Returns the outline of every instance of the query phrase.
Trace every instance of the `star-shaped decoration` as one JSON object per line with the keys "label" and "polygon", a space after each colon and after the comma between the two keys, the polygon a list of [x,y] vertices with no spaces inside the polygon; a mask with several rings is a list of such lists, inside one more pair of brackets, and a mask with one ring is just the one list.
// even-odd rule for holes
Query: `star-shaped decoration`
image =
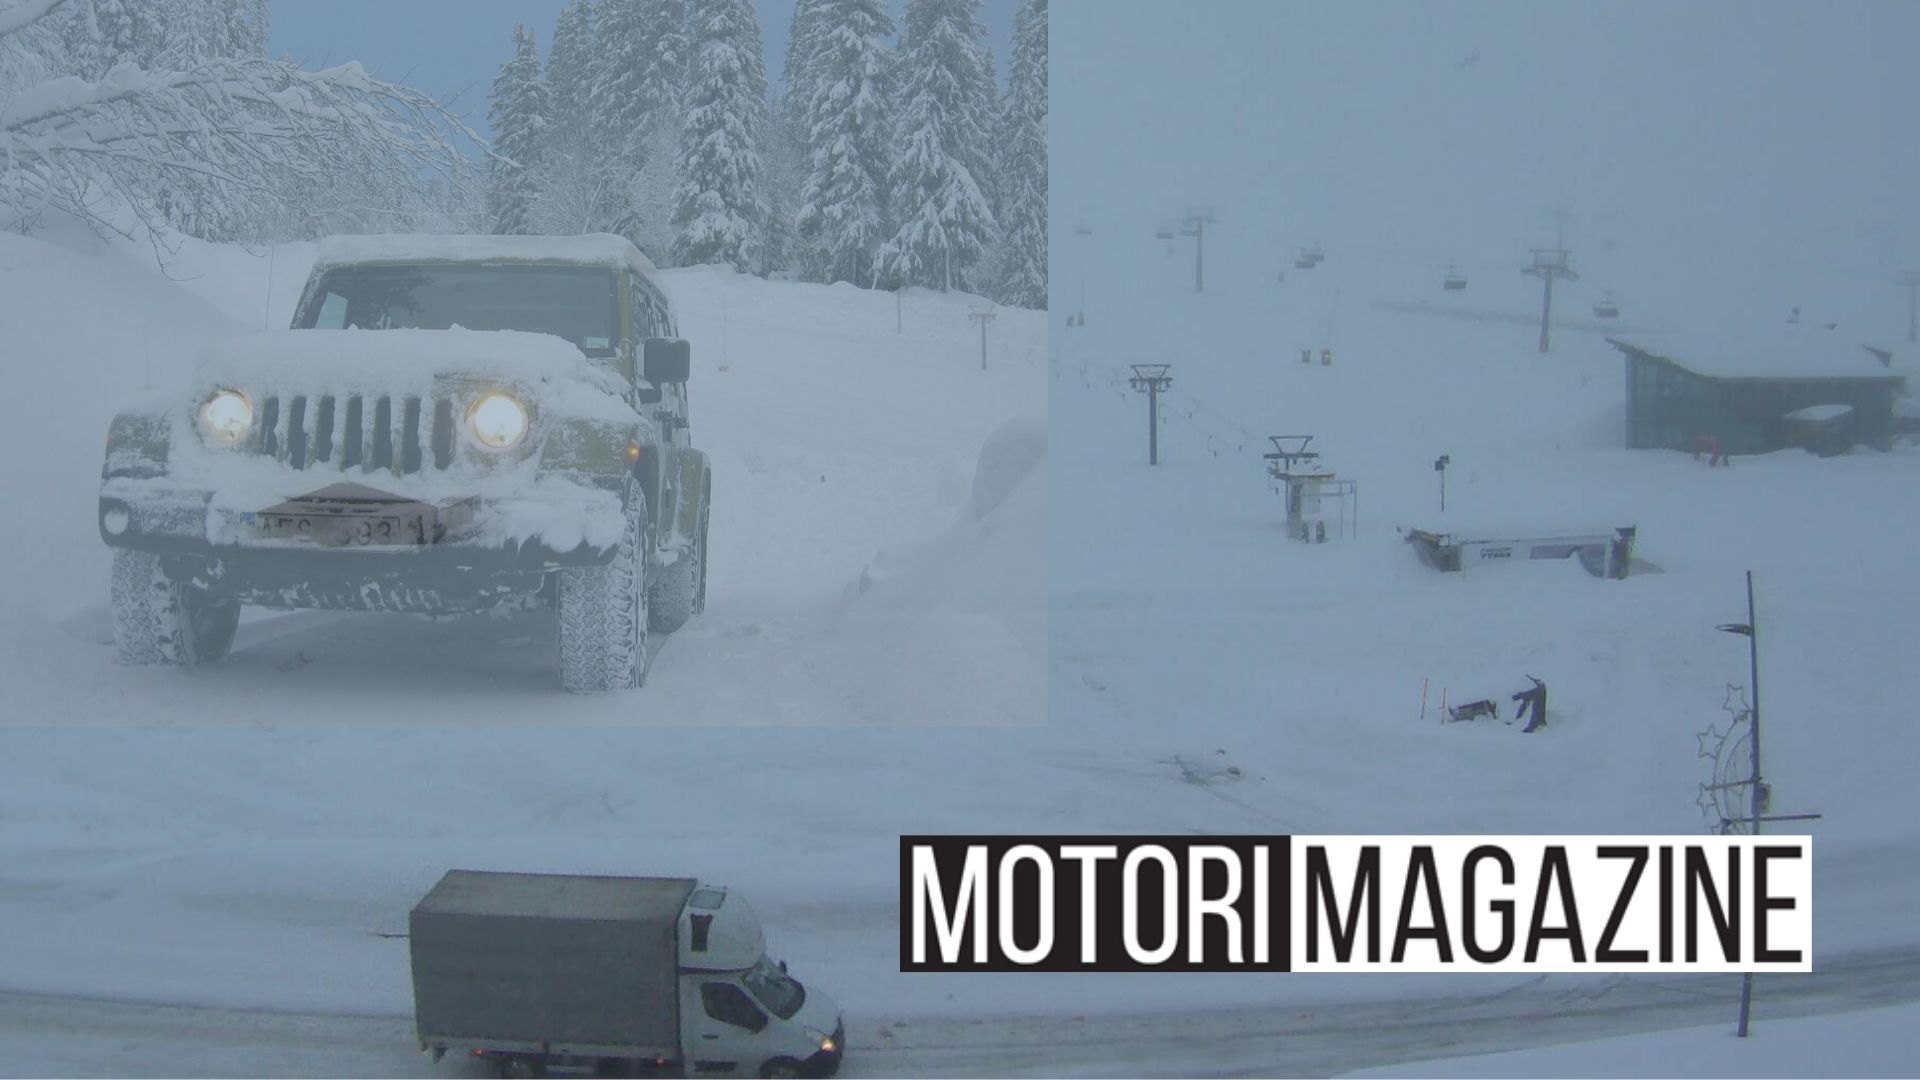
{"label": "star-shaped decoration", "polygon": [[1725,738],[1725,734],[1719,731],[1716,723],[1696,735],[1699,744],[1698,757],[1707,760],[1717,760],[1719,750]]}
{"label": "star-shaped decoration", "polygon": [[1721,709],[1737,719],[1743,718],[1750,707],[1747,701],[1745,687],[1734,684],[1726,684],[1726,692]]}
{"label": "star-shaped decoration", "polygon": [[1699,787],[1699,792],[1696,802],[1703,814],[1710,818],[1718,818],[1718,801],[1713,789],[1703,782]]}

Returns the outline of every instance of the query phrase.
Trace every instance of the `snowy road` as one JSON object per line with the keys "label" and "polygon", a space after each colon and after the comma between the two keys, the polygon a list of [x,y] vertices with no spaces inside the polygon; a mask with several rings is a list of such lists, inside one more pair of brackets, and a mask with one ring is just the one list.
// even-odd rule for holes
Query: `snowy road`
{"label": "snowy road", "polygon": [[[1223,1009],[1196,1014],[1108,1013],[1076,1017],[938,1019],[852,1016],[845,1076],[1112,1075],[1151,1076],[1326,1075],[1406,1061],[1495,1051],[1732,1021],[1740,983],[1732,976],[1597,977],[1582,987],[1527,985],[1497,993],[1305,1008]],[[450,1062],[435,1067],[415,1050],[410,1017],[239,1010],[0,992],[0,1042],[9,1047],[0,1075],[292,1075],[458,1076],[474,1073]],[[1757,986],[1756,1023],[1920,1000],[1920,948],[1838,960],[1809,975],[1763,978]]]}

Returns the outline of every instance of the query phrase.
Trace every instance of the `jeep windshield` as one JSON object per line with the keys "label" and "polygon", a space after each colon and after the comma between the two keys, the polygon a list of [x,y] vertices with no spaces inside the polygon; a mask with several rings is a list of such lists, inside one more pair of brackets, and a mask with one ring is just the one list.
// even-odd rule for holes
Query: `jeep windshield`
{"label": "jeep windshield", "polygon": [[606,268],[539,265],[384,264],[337,267],[326,271],[294,320],[293,329],[433,329],[508,330],[549,334],[566,339],[589,356],[612,356],[617,349],[618,313],[615,274]]}

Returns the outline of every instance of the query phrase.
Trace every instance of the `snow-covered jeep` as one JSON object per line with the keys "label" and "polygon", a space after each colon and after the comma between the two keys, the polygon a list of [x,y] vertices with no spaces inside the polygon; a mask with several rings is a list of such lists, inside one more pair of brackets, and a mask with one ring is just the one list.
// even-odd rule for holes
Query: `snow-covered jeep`
{"label": "snow-covered jeep", "polygon": [[218,344],[200,357],[188,397],[116,417],[109,434],[99,505],[100,535],[115,550],[110,594],[122,662],[186,664],[223,657],[233,641],[241,605],[450,614],[545,602],[556,609],[562,686],[577,693],[636,687],[646,678],[648,631],[671,632],[704,607],[710,472],[705,455],[690,445],[687,388],[691,355],[652,265],[624,238],[593,237],[339,237],[322,243],[290,330],[245,336]]}

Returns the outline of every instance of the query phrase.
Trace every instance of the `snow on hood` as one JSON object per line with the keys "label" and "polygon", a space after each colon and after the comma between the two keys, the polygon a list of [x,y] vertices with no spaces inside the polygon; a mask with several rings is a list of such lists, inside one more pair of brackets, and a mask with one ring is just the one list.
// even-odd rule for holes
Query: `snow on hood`
{"label": "snow on hood", "polygon": [[430,396],[439,378],[465,376],[514,383],[534,394],[546,407],[584,418],[631,423],[637,416],[623,401],[626,387],[619,375],[591,363],[574,345],[557,336],[510,331],[428,330],[300,330],[255,333],[224,339],[201,352],[195,367],[195,387],[234,386],[259,394],[296,393],[316,391]]}

